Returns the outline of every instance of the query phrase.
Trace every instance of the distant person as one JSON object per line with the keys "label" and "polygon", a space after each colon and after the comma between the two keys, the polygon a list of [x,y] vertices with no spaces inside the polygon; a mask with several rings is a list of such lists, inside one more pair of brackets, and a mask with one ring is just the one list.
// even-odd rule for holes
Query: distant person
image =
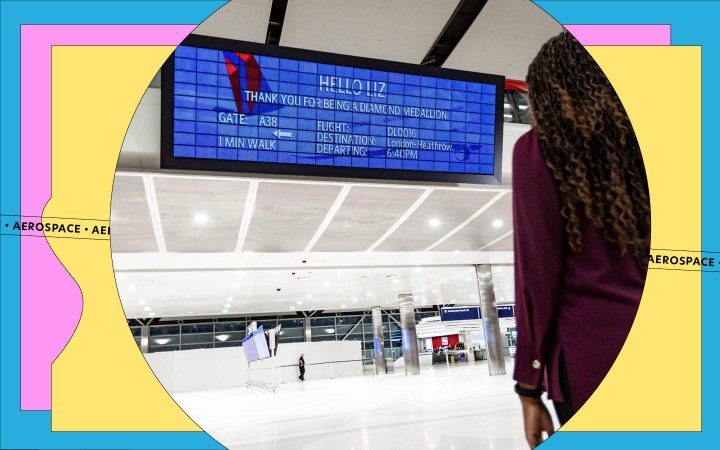
{"label": "distant person", "polygon": [[609,371],[626,339],[636,315],[646,278],[650,241],[650,207],[647,180],[639,145],[626,112],[611,84],[594,60],[572,35],[565,32],[548,41],[530,65],[527,78],[532,127],[515,145],[512,171],[514,224],[517,339],[514,374],[517,392],[521,400],[526,438],[532,449],[543,441],[542,433],[552,434],[554,429],[550,415],[539,397],[545,390],[553,402],[561,424],[565,423],[589,398]]}
{"label": "distant person", "polygon": [[299,380],[304,381],[305,367],[304,353],[301,353],[299,360],[298,366],[300,371]]}

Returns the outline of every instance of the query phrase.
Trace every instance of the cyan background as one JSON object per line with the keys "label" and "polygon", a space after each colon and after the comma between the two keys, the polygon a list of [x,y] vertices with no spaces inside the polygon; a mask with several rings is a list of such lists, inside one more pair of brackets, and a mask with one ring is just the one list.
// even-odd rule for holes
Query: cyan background
{"label": "cyan background", "polygon": [[[20,210],[20,125],[19,121],[20,89],[20,24],[177,24],[198,23],[222,5],[223,1],[175,1],[168,8],[168,1],[52,1],[40,2],[0,1],[0,24],[2,80],[0,84],[2,96],[0,136],[0,213],[18,215]],[[20,240],[13,236],[0,236],[0,393],[1,448],[84,449],[213,449],[222,448],[206,434],[198,432],[174,433],[161,432],[87,433],[70,432],[50,433],[50,412],[19,412],[19,351],[20,277],[19,268]],[[672,45],[702,45],[703,80],[718,78],[720,59],[720,37],[717,20],[720,15],[720,1],[559,1],[535,1],[562,23],[583,24],[672,24]],[[718,448],[717,409],[711,408],[720,393],[718,359],[705,356],[702,369],[703,391],[703,433],[649,432],[639,433],[595,432],[557,433],[543,445],[542,449],[636,449]],[[720,197],[720,186],[711,181],[720,159],[718,152],[707,149],[718,149],[718,136],[711,131],[714,105],[720,104],[718,90],[706,88],[703,92],[703,145],[702,170],[703,222],[702,247],[707,251],[720,251],[720,234],[713,231],[720,214],[712,209],[712,199]],[[713,301],[703,301],[703,350],[717,348],[719,328],[707,322],[718,315],[719,304]],[[705,273],[702,280],[703,299],[712,299],[718,294],[720,282],[717,275]],[[673,396],[671,385],[658,396]],[[661,364],[674,364],[670,354]]]}

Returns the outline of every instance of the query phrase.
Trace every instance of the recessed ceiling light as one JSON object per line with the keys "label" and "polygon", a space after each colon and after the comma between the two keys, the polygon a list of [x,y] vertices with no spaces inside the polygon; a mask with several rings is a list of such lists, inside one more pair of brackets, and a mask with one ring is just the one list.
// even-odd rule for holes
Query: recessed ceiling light
{"label": "recessed ceiling light", "polygon": [[222,313],[226,313],[229,311],[227,309],[223,309],[222,312]]}
{"label": "recessed ceiling light", "polygon": [[352,301],[353,303],[357,303],[358,301],[357,297],[356,299],[355,297]]}
{"label": "recessed ceiling light", "polygon": [[155,315],[155,313],[154,312],[150,312],[149,315],[150,317],[154,317]]}
{"label": "recessed ceiling light", "polygon": [[497,219],[492,222],[492,226],[495,228],[499,228],[503,226],[504,222],[502,220],[498,219]]}
{"label": "recessed ceiling light", "polygon": [[505,299],[506,298],[502,297],[501,296],[500,301],[504,301]]}
{"label": "recessed ceiling light", "polygon": [[234,297],[230,296],[225,299],[229,302],[232,302],[234,299]]}
{"label": "recessed ceiling light", "polygon": [[229,304],[226,304],[225,303],[224,308],[229,308],[233,305]]}
{"label": "recessed ceiling light", "polygon": [[428,223],[432,227],[438,227],[441,223],[439,219],[437,218],[431,218]]}
{"label": "recessed ceiling light", "polygon": [[139,299],[137,303],[141,305],[146,304],[146,300],[142,299]]}
{"label": "recessed ceiling light", "polygon": [[303,301],[297,301],[297,305],[302,305],[303,303]]}
{"label": "recessed ceiling light", "polygon": [[170,338],[158,338],[154,339],[155,344],[164,345],[170,342]]}
{"label": "recessed ceiling light", "polygon": [[347,272],[347,270],[343,269],[342,268],[339,272],[340,275],[345,275]]}
{"label": "recessed ceiling light", "polygon": [[151,307],[147,306],[143,308],[144,312],[145,310],[146,312],[151,310]]}
{"label": "recessed ceiling light", "polygon": [[438,290],[436,289],[432,289],[431,293],[432,292],[434,294],[438,293]]}
{"label": "recessed ceiling light", "polygon": [[116,273],[116,279],[120,281],[125,280],[127,277],[125,273]]}
{"label": "recessed ceiling light", "polygon": [[392,281],[393,284],[397,284],[399,281],[400,280],[394,279]]}
{"label": "recessed ceiling light", "polygon": [[133,285],[131,285],[127,287],[127,291],[130,292],[135,292],[136,290],[135,286]]}
{"label": "recessed ceiling light", "polygon": [[239,284],[232,284],[231,287],[235,289],[239,288]]}
{"label": "recessed ceiling light", "polygon": [[341,308],[346,308],[346,306],[347,305],[343,304],[342,303]]}
{"label": "recessed ceiling light", "polygon": [[414,271],[416,273],[421,273],[422,271],[422,269],[420,268],[415,268]]}
{"label": "recessed ceiling light", "polygon": [[498,266],[496,268],[497,273],[498,272],[502,272],[503,268],[504,267]]}
{"label": "recessed ceiling light", "polygon": [[194,217],[194,222],[197,224],[203,224],[207,223],[209,219],[206,213],[196,213]]}
{"label": "recessed ceiling light", "polygon": [[367,292],[366,294],[367,296],[371,296],[374,294],[371,292]]}
{"label": "recessed ceiling light", "polygon": [[466,281],[468,282],[472,281],[472,278],[470,277],[466,277],[465,280]]}
{"label": "recessed ceiling light", "polygon": [[237,277],[243,277],[244,275],[244,273],[242,272],[236,272],[235,275]]}
{"label": "recessed ceiling light", "polygon": [[327,334],[331,334],[335,333],[335,329],[333,328],[327,328],[324,330]]}
{"label": "recessed ceiling light", "polygon": [[454,252],[452,253],[456,254],[460,253],[460,250],[456,249],[452,251]]}
{"label": "recessed ceiling light", "polygon": [[294,306],[290,306],[289,308],[290,310],[294,310],[296,308]]}
{"label": "recessed ceiling light", "polygon": [[223,342],[227,341],[230,337],[230,335],[226,334],[219,334],[221,335],[216,335],[215,338],[220,341]]}
{"label": "recessed ceiling light", "polygon": [[306,297],[307,298],[309,299],[313,297],[313,294],[307,294]]}
{"label": "recessed ceiling light", "polygon": [[470,296],[469,294],[470,298],[475,298],[475,294],[470,294]]}

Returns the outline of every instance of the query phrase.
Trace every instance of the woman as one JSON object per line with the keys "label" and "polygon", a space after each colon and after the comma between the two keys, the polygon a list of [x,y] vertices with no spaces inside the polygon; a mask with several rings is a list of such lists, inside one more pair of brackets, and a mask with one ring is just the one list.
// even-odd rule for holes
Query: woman
{"label": "woman", "polygon": [[645,281],[650,242],[650,208],[647,182],[640,149],[627,115],[614,89],[590,55],[569,33],[565,32],[546,43],[530,66],[527,79],[534,127],[516,143],[513,159],[513,198],[515,257],[516,309],[518,336],[514,376],[522,404],[526,438],[532,449],[543,441],[542,431],[550,435],[554,430],[551,417],[539,397],[543,390],[548,391],[562,425],[585,403],[610,369],[629,332],[638,307]]}
{"label": "woman", "polygon": [[299,380],[304,381],[305,370],[305,366],[304,353],[301,353],[299,360],[298,366],[299,368],[300,374],[298,378]]}

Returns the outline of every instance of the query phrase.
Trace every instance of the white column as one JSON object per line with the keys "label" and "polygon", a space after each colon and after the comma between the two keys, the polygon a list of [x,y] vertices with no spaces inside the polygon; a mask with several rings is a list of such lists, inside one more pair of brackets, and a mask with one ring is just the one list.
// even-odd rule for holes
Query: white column
{"label": "white column", "polygon": [[398,299],[399,301],[399,309],[401,322],[402,344],[403,352],[405,363],[405,375],[418,375],[420,372],[420,367],[418,349],[418,343],[415,324],[415,314],[412,294],[401,294]]}
{"label": "white column", "polygon": [[384,352],[383,334],[382,313],[381,307],[377,306],[372,308],[372,324],[373,334],[374,352],[373,352],[375,364],[375,374],[387,374],[387,367]]}
{"label": "white column", "polygon": [[494,291],[494,284],[490,265],[476,265],[476,271],[483,324],[483,328],[488,352],[488,358],[490,375],[502,375],[506,374],[505,362],[503,354],[502,335],[501,335]]}

